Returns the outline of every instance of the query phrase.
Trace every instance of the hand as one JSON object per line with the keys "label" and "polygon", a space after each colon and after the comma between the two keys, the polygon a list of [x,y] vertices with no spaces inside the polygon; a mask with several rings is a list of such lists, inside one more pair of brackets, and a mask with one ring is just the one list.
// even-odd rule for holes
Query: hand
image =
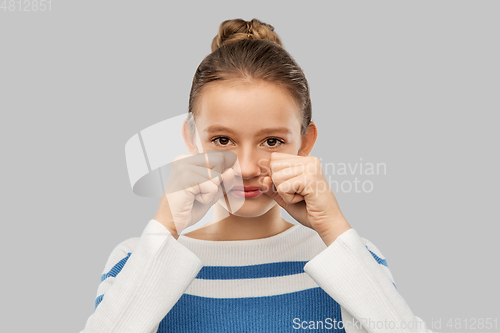
{"label": "hand", "polygon": [[341,234],[351,228],[341,211],[337,201],[324,175],[320,160],[313,156],[301,156],[283,153],[273,152],[269,164],[269,175],[263,179],[263,192],[272,198],[294,218],[300,223],[317,231],[328,246]]}
{"label": "hand", "polygon": [[166,187],[160,202],[158,210],[154,219],[162,224],[177,238],[181,231],[201,220],[208,211],[224,194],[221,185],[221,181],[227,193],[234,185],[234,171],[233,167],[237,159],[234,153],[227,151],[210,151],[195,155],[180,155],[174,158]]}

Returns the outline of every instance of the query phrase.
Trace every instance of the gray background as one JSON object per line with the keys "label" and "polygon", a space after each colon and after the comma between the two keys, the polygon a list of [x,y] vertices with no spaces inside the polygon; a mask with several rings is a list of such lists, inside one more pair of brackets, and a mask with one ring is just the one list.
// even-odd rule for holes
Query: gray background
{"label": "gray background", "polygon": [[[156,211],[159,199],[138,197],[130,189],[123,147],[130,137],[150,125],[187,111],[189,91],[195,68],[210,51],[210,44],[222,20],[240,17],[249,20],[255,17],[273,25],[290,53],[302,67],[310,83],[314,120],[319,126],[319,137],[312,154],[330,163],[386,163],[387,174],[356,177],[373,182],[372,193],[341,192],[336,194],[345,216],[357,231],[376,245],[386,257],[399,291],[415,313],[431,326],[436,320],[498,318],[498,244],[498,128],[500,60],[500,1],[400,1],[272,2],[206,2],[178,4],[156,1],[52,1],[52,12],[0,12],[0,100],[2,131],[3,242],[2,298],[8,309],[1,322],[1,332],[80,332],[93,309],[100,276],[111,250],[124,239],[139,236]],[[352,181],[355,174],[337,178]]]}

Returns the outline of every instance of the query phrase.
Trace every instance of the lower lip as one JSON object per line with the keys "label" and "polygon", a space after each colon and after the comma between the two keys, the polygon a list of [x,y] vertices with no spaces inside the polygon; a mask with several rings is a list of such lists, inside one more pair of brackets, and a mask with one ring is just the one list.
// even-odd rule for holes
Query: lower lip
{"label": "lower lip", "polygon": [[237,196],[247,198],[256,197],[262,194],[262,191],[258,190],[248,191],[232,190],[229,192],[231,192]]}

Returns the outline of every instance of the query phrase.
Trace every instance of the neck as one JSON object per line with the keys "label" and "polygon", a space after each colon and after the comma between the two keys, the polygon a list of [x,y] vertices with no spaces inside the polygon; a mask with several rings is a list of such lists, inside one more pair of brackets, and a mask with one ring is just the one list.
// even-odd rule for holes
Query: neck
{"label": "neck", "polygon": [[[206,226],[186,234],[188,237],[207,240],[223,241],[242,240],[259,239],[273,236],[282,232],[294,225],[284,220],[281,216],[281,207],[277,204],[261,216],[253,217],[243,217],[228,213],[219,203],[214,205],[214,215],[212,221]],[[210,223],[213,221],[219,221],[215,223]]]}

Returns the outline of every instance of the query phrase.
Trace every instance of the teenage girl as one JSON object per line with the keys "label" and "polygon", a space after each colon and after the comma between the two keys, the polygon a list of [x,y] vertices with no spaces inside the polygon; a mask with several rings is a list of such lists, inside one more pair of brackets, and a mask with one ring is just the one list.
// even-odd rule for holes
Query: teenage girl
{"label": "teenage girl", "polygon": [[[384,257],[372,243],[358,235],[345,218],[323,172],[319,158],[310,155],[319,131],[312,120],[312,108],[308,83],[302,70],[284,48],[273,26],[257,20],[232,19],[222,22],[211,46],[212,52],[204,58],[195,73],[189,98],[189,115],[182,127],[182,134],[190,155],[177,157],[174,161],[165,191],[155,216],[150,220],[141,236],[128,239],[117,245],[106,263],[98,289],[94,312],[88,319],[82,333],[113,332],[153,333],[158,332],[293,332],[304,329],[333,332],[430,332],[423,321],[414,315],[398,291]],[[180,234],[184,229],[197,223],[214,206],[213,218],[204,226],[188,233]],[[284,208],[297,223],[291,223],[280,216]]]}

